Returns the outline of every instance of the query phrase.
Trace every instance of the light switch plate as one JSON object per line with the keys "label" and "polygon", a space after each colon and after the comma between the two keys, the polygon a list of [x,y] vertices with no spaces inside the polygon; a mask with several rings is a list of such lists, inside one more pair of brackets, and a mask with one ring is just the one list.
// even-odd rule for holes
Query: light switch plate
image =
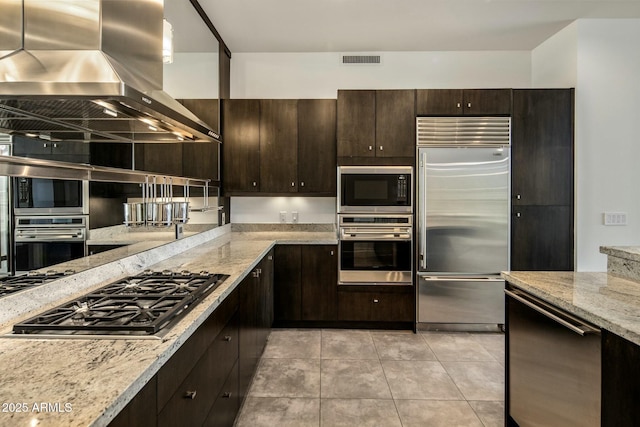
{"label": "light switch plate", "polygon": [[298,223],[298,213],[297,211],[293,211],[292,214],[292,223]]}
{"label": "light switch plate", "polygon": [[603,212],[603,224],[607,226],[627,226],[627,212]]}
{"label": "light switch plate", "polygon": [[286,211],[280,211],[279,215],[279,219],[280,223],[286,223],[286,219],[287,213]]}

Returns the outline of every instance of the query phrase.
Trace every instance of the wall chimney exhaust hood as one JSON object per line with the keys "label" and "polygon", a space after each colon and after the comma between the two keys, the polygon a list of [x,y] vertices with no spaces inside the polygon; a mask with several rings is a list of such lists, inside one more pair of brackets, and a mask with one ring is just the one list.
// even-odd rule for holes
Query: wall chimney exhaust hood
{"label": "wall chimney exhaust hood", "polygon": [[51,141],[113,142],[219,142],[219,134],[162,90],[163,0],[0,0],[0,126],[0,132],[40,138]]}

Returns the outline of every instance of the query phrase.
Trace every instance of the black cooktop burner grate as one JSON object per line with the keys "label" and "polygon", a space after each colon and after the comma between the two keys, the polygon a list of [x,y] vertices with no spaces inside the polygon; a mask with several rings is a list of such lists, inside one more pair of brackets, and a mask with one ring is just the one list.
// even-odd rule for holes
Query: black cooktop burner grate
{"label": "black cooktop burner grate", "polygon": [[63,272],[49,271],[43,273],[41,272],[31,272],[24,275],[6,277],[0,280],[0,298],[23,290],[32,288],[58,279],[74,273],[74,271],[68,270]]}
{"label": "black cooktop burner grate", "polygon": [[152,335],[171,324],[178,321],[192,306],[219,286],[229,276],[218,274],[211,274],[204,272],[197,274],[185,272],[178,273],[164,272],[160,273],[146,272],[139,275],[123,279],[100,288],[75,300],[51,309],[23,322],[13,325],[14,333],[65,333],[77,335],[103,333],[109,334]]}

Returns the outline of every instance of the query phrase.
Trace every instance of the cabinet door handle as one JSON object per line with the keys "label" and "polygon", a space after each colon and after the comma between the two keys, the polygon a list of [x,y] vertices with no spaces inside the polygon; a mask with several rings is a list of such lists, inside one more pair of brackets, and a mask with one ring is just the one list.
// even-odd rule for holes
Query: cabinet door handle
{"label": "cabinet door handle", "polygon": [[43,147],[46,148],[48,147],[48,144],[47,143],[43,143]]}
{"label": "cabinet door handle", "polygon": [[224,392],[222,396],[224,398],[231,398],[232,394],[231,392]]}
{"label": "cabinet door handle", "polygon": [[370,144],[370,146],[368,146],[368,150],[371,151],[373,150],[373,148]]}
{"label": "cabinet door handle", "polygon": [[379,303],[379,300],[377,299],[373,299],[373,303]]}
{"label": "cabinet door handle", "polygon": [[57,148],[57,143],[54,143],[53,146],[53,148]]}
{"label": "cabinet door handle", "polygon": [[521,216],[521,213],[519,212],[518,212],[514,215],[518,218],[522,217]]}
{"label": "cabinet door handle", "polygon": [[295,182],[291,182],[291,187],[295,187]]}
{"label": "cabinet door handle", "polygon": [[472,105],[470,101],[468,104],[467,102],[467,108],[471,108]]}
{"label": "cabinet door handle", "polygon": [[461,104],[459,101],[456,106],[457,108],[461,108]]}
{"label": "cabinet door handle", "polygon": [[255,278],[258,278],[260,275],[258,271],[259,270],[255,270],[252,272],[252,276]]}
{"label": "cabinet door handle", "polygon": [[380,151],[383,151],[383,147],[382,144],[379,148]]}
{"label": "cabinet door handle", "polygon": [[252,184],[253,187],[257,187],[257,182],[255,181],[253,181]]}
{"label": "cabinet door handle", "polygon": [[516,197],[517,200],[521,200],[521,195],[519,194],[517,194]]}
{"label": "cabinet door handle", "polygon": [[232,341],[232,337],[227,335],[228,336],[224,336],[224,341],[228,342]]}
{"label": "cabinet door handle", "polygon": [[306,186],[305,185],[304,181],[301,181],[300,186],[302,187]]}
{"label": "cabinet door handle", "polygon": [[331,257],[332,256],[334,256],[334,252],[332,249],[330,252]]}
{"label": "cabinet door handle", "polygon": [[184,398],[191,399],[193,399],[192,400],[196,398],[197,391],[193,390],[194,391],[186,391],[184,397]]}

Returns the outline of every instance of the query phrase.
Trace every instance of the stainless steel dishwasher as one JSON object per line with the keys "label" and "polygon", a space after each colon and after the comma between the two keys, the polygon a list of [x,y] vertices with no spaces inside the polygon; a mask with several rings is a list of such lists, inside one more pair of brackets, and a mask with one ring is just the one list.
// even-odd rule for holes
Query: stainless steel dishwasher
{"label": "stainless steel dishwasher", "polygon": [[551,427],[556,426],[566,427],[571,426],[581,427],[600,426],[601,416],[601,342],[600,330],[584,321],[520,290],[508,289],[507,293],[507,408],[508,414],[520,427],[537,426]]}

